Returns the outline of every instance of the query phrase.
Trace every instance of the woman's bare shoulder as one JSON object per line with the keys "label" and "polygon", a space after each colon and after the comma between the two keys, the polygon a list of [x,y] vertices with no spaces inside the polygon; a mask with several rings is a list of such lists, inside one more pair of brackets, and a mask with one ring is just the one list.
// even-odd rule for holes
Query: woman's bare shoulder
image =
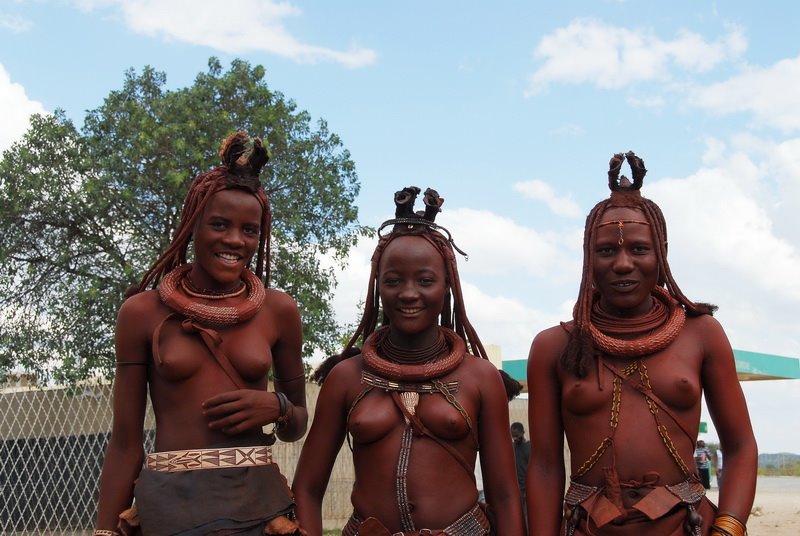
{"label": "woman's bare shoulder", "polygon": [[696,316],[691,316],[687,315],[685,326],[688,328],[703,331],[708,330],[723,331],[722,325],[720,323],[716,318],[709,314],[704,314]]}
{"label": "woman's bare shoulder", "polygon": [[498,372],[497,368],[492,362],[487,359],[467,353],[461,366],[469,369],[471,373],[484,374],[488,374],[492,375]]}
{"label": "woman's bare shoulder", "polygon": [[282,335],[293,334],[297,336],[301,336],[302,326],[299,309],[294,299],[283,291],[267,288],[264,303],[259,312],[259,321],[263,325],[272,327],[264,329],[277,329]]}
{"label": "woman's bare shoulder", "polygon": [[712,316],[707,314],[694,317],[688,317],[685,325],[682,334],[692,338],[697,346],[702,348],[705,356],[713,358],[715,363],[717,355],[725,361],[732,361],[733,351],[730,342],[720,322]]}
{"label": "woman's bare shoulder", "polygon": [[148,290],[133,295],[127,298],[120,307],[119,314],[120,318],[131,316],[135,316],[141,319],[141,315],[152,314],[160,309],[164,307],[156,290]]}
{"label": "woman's bare shoulder", "polygon": [[297,305],[295,300],[290,295],[283,291],[266,287],[265,291],[266,295],[265,300],[265,304],[269,307],[279,312],[286,310],[297,310]]}
{"label": "woman's bare shoulder", "polygon": [[336,364],[327,375],[321,389],[330,396],[342,397],[342,400],[348,400],[354,398],[363,388],[361,381],[363,366],[363,361],[361,355],[359,354],[343,360]]}
{"label": "woman's bare shoulder", "polygon": [[357,354],[353,356],[342,360],[333,367],[326,377],[325,384],[350,383],[354,381],[360,384],[361,378],[361,374],[363,370],[363,360],[361,354]]}
{"label": "woman's bare shoulder", "polygon": [[550,350],[558,350],[560,352],[567,344],[569,336],[569,331],[573,325],[572,321],[556,325],[541,331],[534,337],[531,347],[531,355],[535,351],[540,352]]}

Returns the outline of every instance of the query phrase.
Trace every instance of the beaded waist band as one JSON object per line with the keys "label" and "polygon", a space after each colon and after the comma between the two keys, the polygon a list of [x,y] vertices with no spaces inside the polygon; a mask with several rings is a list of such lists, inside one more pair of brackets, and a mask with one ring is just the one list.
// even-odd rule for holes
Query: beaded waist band
{"label": "beaded waist band", "polygon": [[[454,536],[484,536],[491,533],[491,524],[480,505],[476,504],[473,508],[445,528],[440,530],[422,529],[394,533],[392,536],[418,536],[431,535]],[[377,534],[388,535],[389,531],[376,518],[372,517],[362,521],[354,512],[342,530],[342,536],[372,536]]]}
{"label": "beaded waist band", "polygon": [[[670,493],[681,502],[688,504],[693,504],[700,500],[705,494],[705,490],[702,484],[695,479],[687,478],[688,479],[673,485],[653,486],[641,486],[650,489],[664,489]],[[591,486],[583,484],[574,480],[570,480],[570,484],[564,498],[565,503],[570,506],[575,506],[584,502],[589,498],[605,489],[599,486]],[[633,488],[630,485],[625,487]]]}
{"label": "beaded waist band", "polygon": [[145,459],[145,467],[150,470],[162,472],[174,472],[195,470],[268,465],[272,463],[272,451],[270,446],[250,446],[246,447],[231,447],[212,449],[196,449],[156,452],[147,455]]}

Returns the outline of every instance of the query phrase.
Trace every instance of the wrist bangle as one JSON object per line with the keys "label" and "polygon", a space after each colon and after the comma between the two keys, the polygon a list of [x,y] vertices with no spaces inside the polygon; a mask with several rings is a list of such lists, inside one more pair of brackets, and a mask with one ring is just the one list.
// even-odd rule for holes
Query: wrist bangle
{"label": "wrist bangle", "polygon": [[720,514],[715,518],[711,528],[713,534],[715,532],[724,536],[746,536],[747,532],[746,527],[743,523],[733,516],[728,514]]}
{"label": "wrist bangle", "polygon": [[121,536],[121,533],[113,530],[95,529],[93,533],[93,536]]}
{"label": "wrist bangle", "polygon": [[289,409],[289,403],[288,399],[284,393],[275,391],[275,395],[277,396],[279,403],[279,414],[278,418],[275,423],[275,428],[279,430],[286,427],[290,418]]}

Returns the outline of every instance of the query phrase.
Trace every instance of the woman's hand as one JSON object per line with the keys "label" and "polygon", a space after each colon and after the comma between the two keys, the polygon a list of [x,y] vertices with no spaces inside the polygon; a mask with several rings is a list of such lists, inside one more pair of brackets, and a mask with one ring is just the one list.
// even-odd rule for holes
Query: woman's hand
{"label": "woman's hand", "polygon": [[279,416],[279,402],[275,393],[264,390],[248,389],[242,389],[219,394],[205,401],[202,406],[204,416],[209,419],[208,425],[210,429],[219,430],[225,434],[234,435],[242,433],[250,429],[276,422]]}

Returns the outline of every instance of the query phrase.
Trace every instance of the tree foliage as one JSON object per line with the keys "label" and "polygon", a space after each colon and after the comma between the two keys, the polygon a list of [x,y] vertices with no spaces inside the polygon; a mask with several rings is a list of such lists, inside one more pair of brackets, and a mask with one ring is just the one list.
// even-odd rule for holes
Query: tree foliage
{"label": "tree foliage", "polygon": [[338,341],[330,300],[335,282],[332,269],[320,263],[324,254],[340,264],[364,229],[358,225],[354,201],[360,187],[350,154],[322,119],[313,126],[310,116],[265,83],[265,68],[235,59],[226,73],[217,58],[210,58],[208,71],[197,76],[192,86],[168,91],[165,74],[146,66],[139,75],[132,69],[126,73],[122,90],[112,91],[99,108],[88,112],[80,132],[61,110],[48,116],[35,115],[25,136],[4,153],[0,165],[0,219],[5,233],[0,234],[0,374],[21,369],[35,373],[40,379],[73,382],[98,373],[110,374],[113,368],[113,325],[126,288],[133,285],[166,246],[178,222],[183,197],[194,176],[219,164],[217,153],[222,138],[239,129],[268,140],[273,158],[261,175],[273,207],[272,286],[286,291],[296,299],[303,315],[306,356],[316,349],[329,351]]}

